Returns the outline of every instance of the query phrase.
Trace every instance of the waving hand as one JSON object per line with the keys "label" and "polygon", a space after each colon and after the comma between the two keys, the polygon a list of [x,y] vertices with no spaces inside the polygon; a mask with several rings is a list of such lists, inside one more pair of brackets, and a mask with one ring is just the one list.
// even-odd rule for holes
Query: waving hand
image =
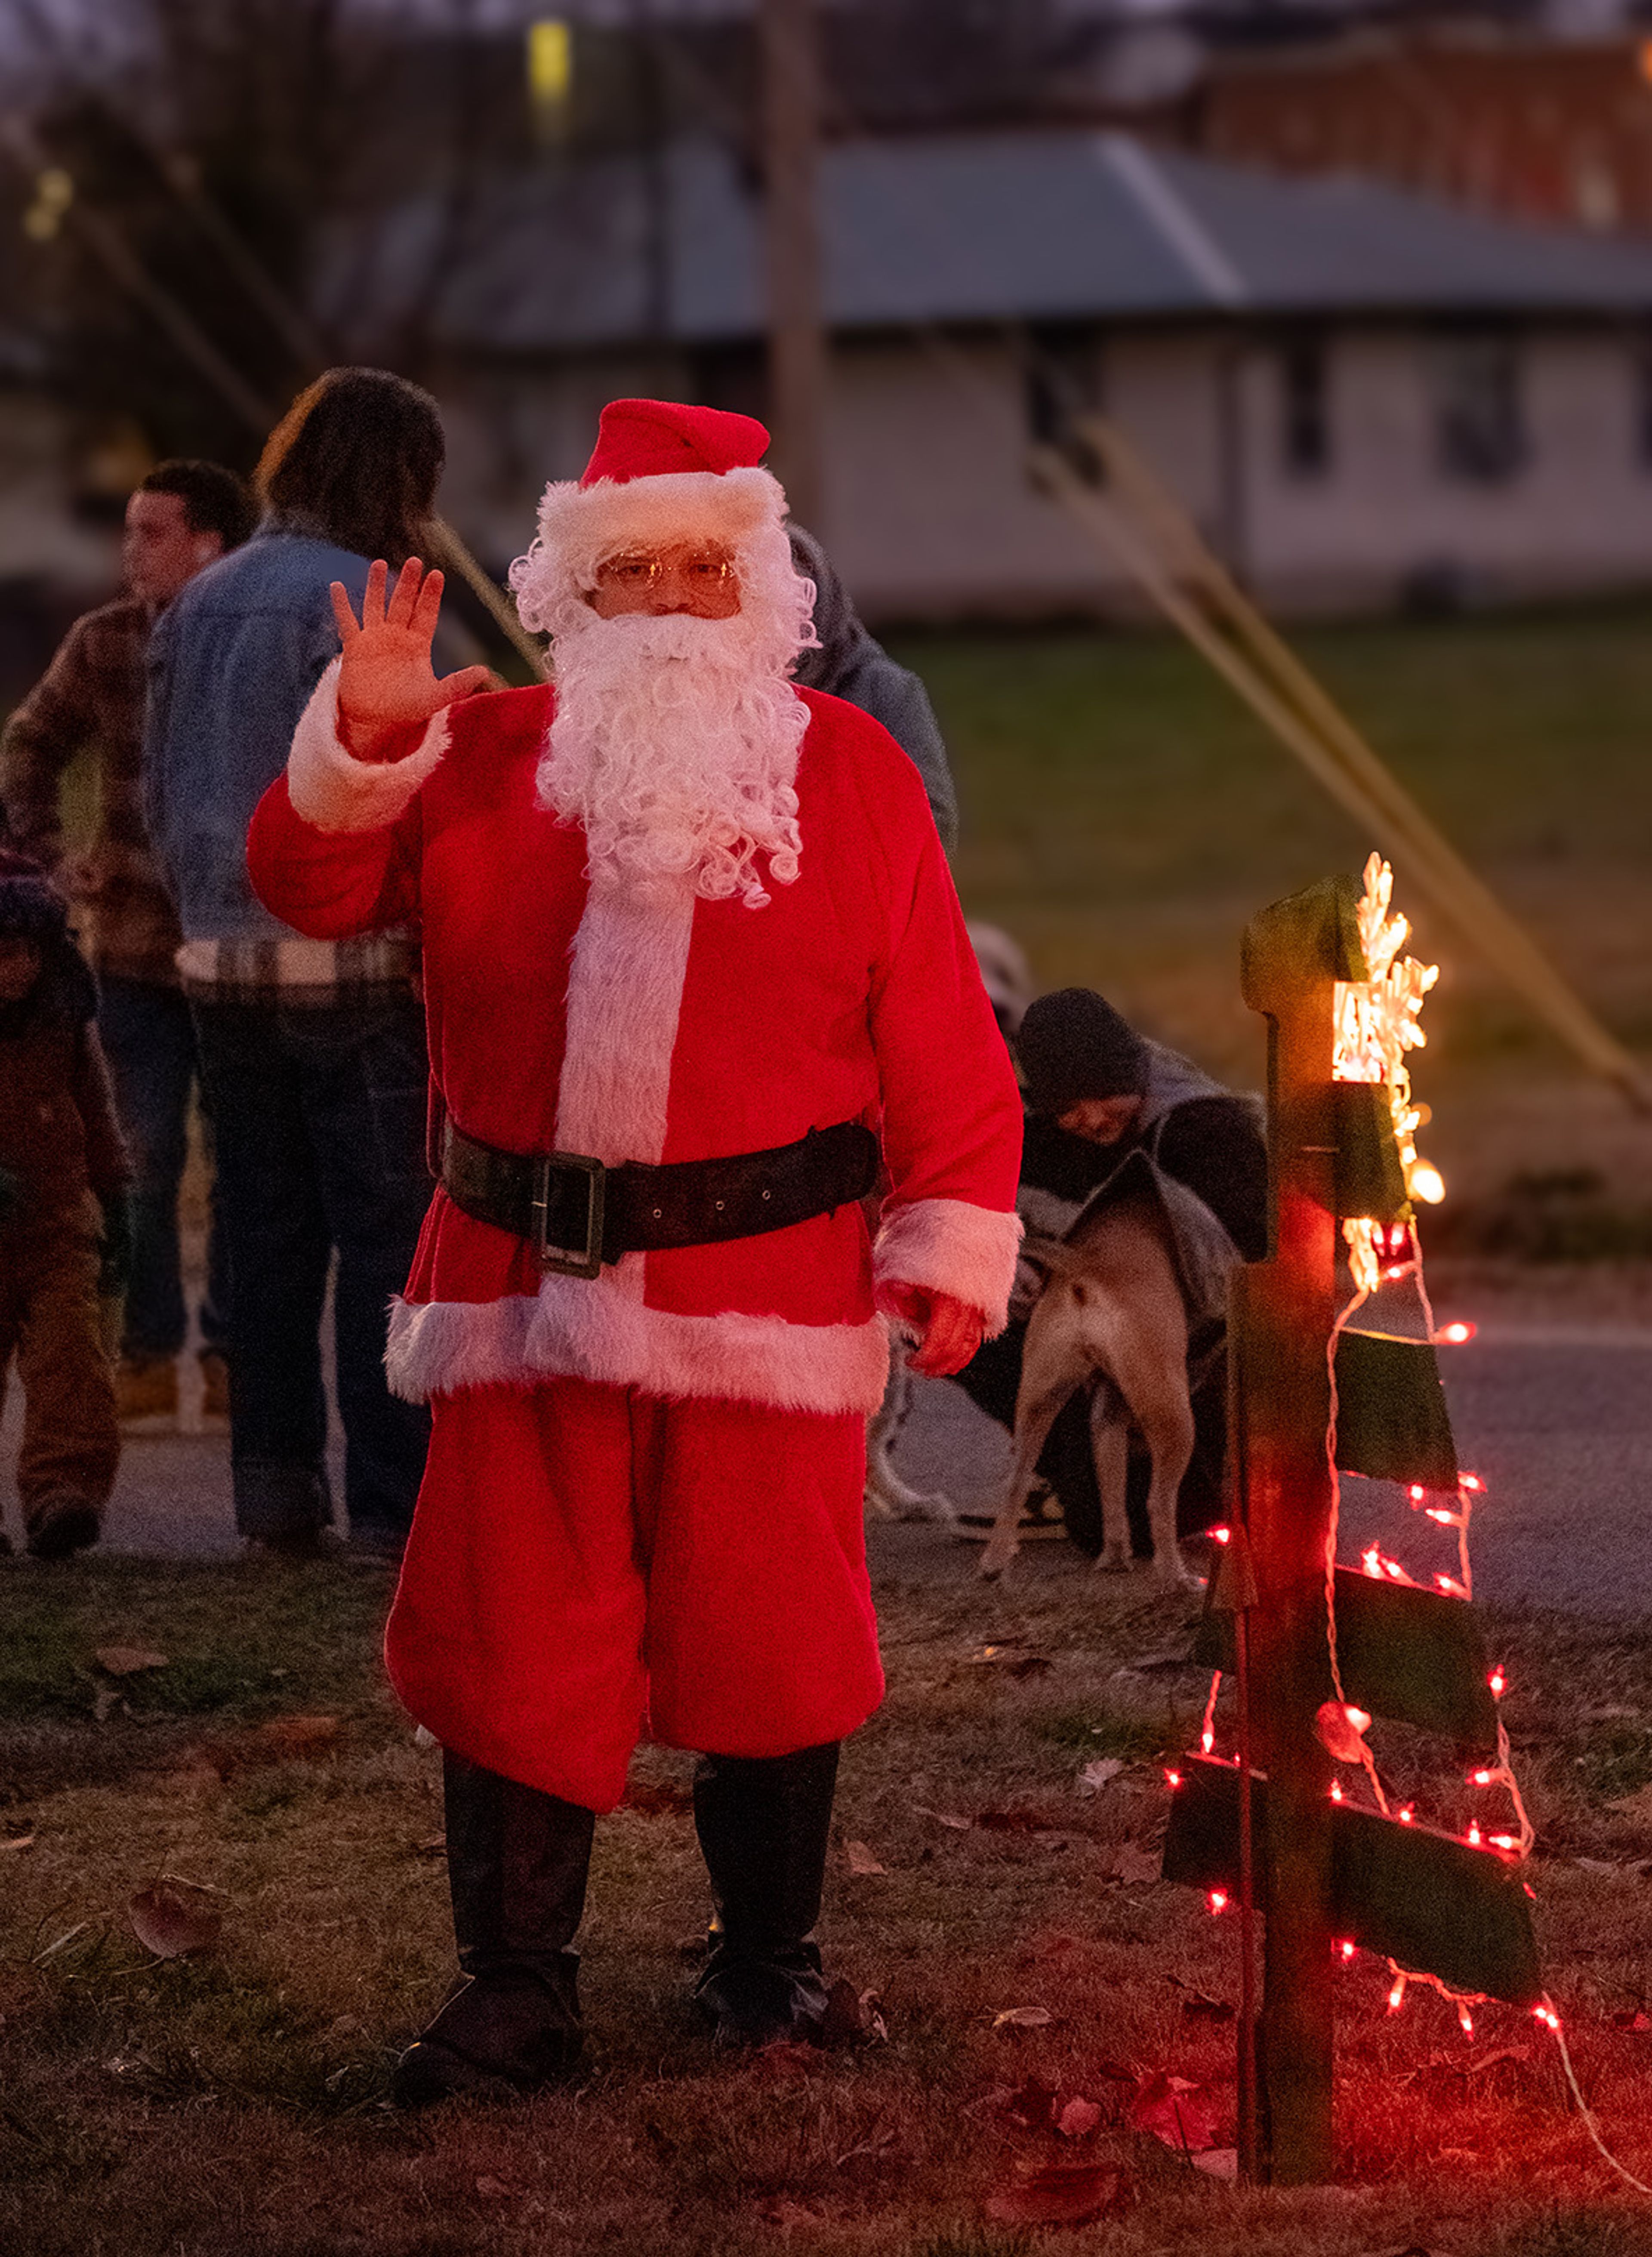
{"label": "waving hand", "polygon": [[493,679],[485,667],[471,666],[439,680],[433,672],[430,653],[444,583],[439,569],[426,573],[419,559],[411,557],[403,566],[386,604],[387,565],[378,559],[370,568],[358,622],[342,584],[332,583],[331,598],[343,647],[339,692],[340,730],[347,749],[355,758],[371,762],[387,761],[411,748],[406,740],[443,706],[489,687]]}

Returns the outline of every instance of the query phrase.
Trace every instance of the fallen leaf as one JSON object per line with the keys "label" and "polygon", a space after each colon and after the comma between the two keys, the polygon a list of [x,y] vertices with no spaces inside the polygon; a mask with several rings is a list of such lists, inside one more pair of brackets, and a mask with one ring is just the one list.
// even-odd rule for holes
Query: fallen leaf
{"label": "fallen leaf", "polygon": [[1236,2009],[1233,2005],[1197,1992],[1192,1992],[1183,2000],[1182,2013],[1184,2020],[1224,2024],[1232,2021],[1236,2017]]}
{"label": "fallen leaf", "polygon": [[824,2066],[824,2055],[821,2048],[800,2040],[779,2039],[757,2049],[749,2058],[754,2072],[773,2081],[779,2082],[814,2074]]}
{"label": "fallen leaf", "polygon": [[622,1799],[621,1808],[652,1815],[682,1815],[693,1811],[692,1790],[673,1782],[639,1781],[629,1782]]}
{"label": "fallen leaf", "polygon": [[1063,2161],[1027,2169],[985,2197],[982,2207],[987,2218],[1009,2225],[1084,2225],[1122,2206],[1127,2186],[1119,2170],[1098,2163]]}
{"label": "fallen leaf", "polygon": [[947,1829],[962,1831],[971,1830],[974,1822],[967,1817],[920,1805],[913,1807],[917,1815],[929,1818]]}
{"label": "fallen leaf", "polygon": [[272,1717],[256,1728],[254,1738],[279,1759],[309,1756],[332,1745],[341,1737],[342,1724],[336,1716],[321,1715],[292,1715]]}
{"label": "fallen leaf", "polygon": [[[1611,2018],[1611,2027],[1617,2030],[1638,2034],[1652,2028],[1652,2018],[1641,2009],[1625,2009],[1614,2013]],[[24,1840],[0,1845],[4,1847],[26,1847],[33,1836],[30,1836]]]}
{"label": "fallen leaf", "polygon": [[1425,2069],[1443,2070],[1455,2076],[1467,2078],[1504,2061],[1523,2061],[1530,2058],[1531,2049],[1528,2046],[1511,2045],[1496,2048],[1476,2060],[1464,2059],[1461,2055],[1438,2051],[1430,2054],[1421,2065]]}
{"label": "fallen leaf", "polygon": [[1099,1852],[1097,1864],[1098,1878],[1131,1886],[1156,1882],[1161,1878],[1161,1857],[1157,1851],[1144,1849],[1133,1843],[1126,1843],[1105,1847]]}
{"label": "fallen leaf", "polygon": [[117,1708],[124,1705],[119,1693],[111,1686],[100,1686],[95,1688],[93,1704],[94,1720],[100,1724],[107,1721],[110,1714]]}
{"label": "fallen leaf", "polygon": [[821,2213],[808,2206],[798,2204],[786,2197],[772,2197],[757,2204],[756,2215],[760,2222],[786,2232],[800,2227],[817,2227],[824,2222]]}
{"label": "fallen leaf", "polygon": [[1362,1762],[1366,1752],[1363,1734],[1352,1720],[1346,1704],[1328,1700],[1320,1705],[1315,1718],[1315,1730],[1322,1744],[1337,1761],[1350,1764]]}
{"label": "fallen leaf", "polygon": [[475,2180],[475,2193],[487,2199],[508,2199],[515,2197],[519,2190],[491,2175],[482,2175]]}
{"label": "fallen leaf", "polygon": [[1022,2006],[1000,2011],[994,2015],[992,2027],[995,2029],[1006,2027],[1023,2028],[1047,2027],[1052,2025],[1056,2018],[1049,2008],[1041,2006]]}
{"label": "fallen leaf", "polygon": [[1479,2152],[1455,2146],[1438,2150],[1439,2160],[1458,2161],[1470,2164],[1477,2163],[1479,2160]]}
{"label": "fallen leaf", "polygon": [[830,1986],[819,2034],[820,2045],[830,2049],[854,2044],[879,2043],[886,2041],[887,2028],[879,2009],[881,2002],[875,1991],[860,1992],[845,1978],[838,1978]]}
{"label": "fallen leaf", "polygon": [[26,1851],[35,1846],[36,1831],[32,1828],[27,1831],[5,1839],[0,1839],[0,1852],[13,1851]]}
{"label": "fallen leaf", "polygon": [[110,1645],[95,1650],[95,1658],[99,1666],[110,1675],[122,1676],[170,1666],[168,1657],[148,1649],[135,1646]]}
{"label": "fallen leaf", "polygon": [[887,1870],[877,1858],[865,1842],[851,1839],[845,1845],[845,1858],[848,1871],[852,1874],[863,1877],[886,1877]]}
{"label": "fallen leaf", "polygon": [[1212,2148],[1191,2154],[1190,2159],[1195,2168],[1214,2177],[1237,2180],[1239,2159],[1237,2148]]}
{"label": "fallen leaf", "polygon": [[447,1846],[446,1834],[439,1834],[421,1841],[416,1845],[414,1854],[420,1856],[445,1856]]}
{"label": "fallen leaf", "polygon": [[1022,2129],[1043,2133],[1051,2127],[1059,2098],[1055,2087],[1035,2077],[1029,2077],[1013,2089],[996,2088],[991,2099],[1006,2122]]}
{"label": "fallen leaf", "polygon": [[1578,1869],[1600,1876],[1613,1876],[1629,1871],[1634,1869],[1625,1863],[1587,1857],[1578,1857],[1572,1861]]}
{"label": "fallen leaf", "polygon": [[1193,1666],[1190,1658],[1183,1648],[1164,1650],[1141,1658],[1128,1666],[1138,1672],[1153,1673]]}
{"label": "fallen leaf", "polygon": [[1054,2117],[1055,2128],[1061,2136],[1070,2139],[1084,2138],[1093,2132],[1101,2122],[1103,2112],[1098,2104],[1081,2096],[1074,2096],[1063,2105]]}
{"label": "fallen leaf", "polygon": [[1220,2107],[1214,2098],[1188,2080],[1155,2071],[1142,2080],[1126,2107],[1126,2120],[1132,2129],[1149,2133],[1170,2148],[1190,2153],[1213,2147]]}
{"label": "fallen leaf", "polygon": [[172,1959],[209,1949],[217,1942],[222,1928],[222,1912],[208,1900],[216,1893],[188,1881],[166,1875],[128,1900],[127,1912],[130,1924],[141,1944],[160,1959]]}
{"label": "fallen leaf", "polygon": [[241,1771],[286,1761],[319,1756],[340,1738],[342,1728],[339,1718],[327,1716],[286,1716],[272,1718],[250,1730],[221,1738],[211,1738],[194,1744],[183,1753],[183,1766],[196,1772],[211,1772],[223,1781]]}
{"label": "fallen leaf", "polygon": [[1077,1783],[1079,1794],[1088,1797],[1098,1793],[1126,1767],[1122,1759],[1105,1758],[1088,1761],[1078,1772]]}
{"label": "fallen leaf", "polygon": [[1010,1644],[986,1644],[971,1657],[971,1666],[995,1666],[1004,1673],[1019,1679],[1048,1673],[1055,1666],[1050,1657],[1025,1650],[1024,1646]]}
{"label": "fallen leaf", "polygon": [[1053,1822],[1041,1813],[1025,1807],[1013,1807],[1006,1808],[992,1808],[978,1813],[973,1823],[985,1830],[1032,1834],[1056,1830]]}

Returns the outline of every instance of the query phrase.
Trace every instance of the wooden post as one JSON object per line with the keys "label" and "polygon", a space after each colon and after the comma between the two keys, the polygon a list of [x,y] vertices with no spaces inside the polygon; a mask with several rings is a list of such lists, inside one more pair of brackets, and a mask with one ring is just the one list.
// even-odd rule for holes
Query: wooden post
{"label": "wooden post", "polygon": [[766,187],[766,249],[770,408],[776,469],[787,490],[794,520],[817,534],[823,531],[826,343],[821,301],[821,259],[816,202],[819,129],[819,70],[813,0],[759,0],[763,166]]}
{"label": "wooden post", "polygon": [[1318,2183],[1331,2176],[1333,2027],[1331,1893],[1332,1765],[1314,1729],[1324,1671],[1326,1550],[1332,1497],[1325,1442],[1330,1407],[1326,1347],[1335,1318],[1334,1134],[1330,1121],[1335,979],[1359,976],[1357,932],[1348,954],[1353,896],[1345,881],[1328,881],[1276,905],[1253,921],[1245,935],[1243,994],[1269,1022],[1269,1143],[1274,1204],[1269,1260],[1241,1272],[1233,1312],[1243,1512],[1258,1600],[1247,1620],[1249,1722],[1257,1768],[1267,1775],[1268,1818],[1260,1890],[1266,1924],[1258,2068],[1260,2110],[1258,2176],[1278,2185]]}

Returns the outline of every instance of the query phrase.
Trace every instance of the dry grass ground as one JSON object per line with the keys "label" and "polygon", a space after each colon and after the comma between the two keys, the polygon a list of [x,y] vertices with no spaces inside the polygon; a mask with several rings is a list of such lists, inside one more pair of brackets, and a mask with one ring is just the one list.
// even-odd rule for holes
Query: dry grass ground
{"label": "dry grass ground", "polygon": [[[375,1571],[87,1562],[67,1573],[4,1565],[5,1766],[0,1849],[0,2248],[42,2257],[432,2257],[561,2251],[1000,2257],[1048,2245],[1045,2233],[993,2223],[987,2205],[1033,2163],[1099,2164],[1120,2172],[1121,2208],[1067,2239],[1113,2257],[1335,2257],[1416,2250],[1458,2257],[1642,2257],[1652,2246],[1652,2206],[1615,2184],[1567,2107],[1552,2047],[1527,2016],[1488,2008],[1470,2042],[1437,1999],[1387,2016],[1380,1970],[1358,1964],[1343,1978],[1338,2186],[1297,2196],[1238,2194],[1121,2120],[1133,2077],[1168,2070],[1231,2105],[1234,1935],[1186,1892],[1128,1875],[1164,1817],[1159,1758],[1197,1734],[1201,1680],[1168,1659],[1185,1645],[1187,1613],[1135,1583],[1100,1581],[1041,1547],[1012,1591],[887,1565],[880,1577],[891,1694],[848,1758],[825,1935],[833,1968],[882,1999],[888,2041],[822,2054],[715,2059],[684,2005],[703,1893],[675,1756],[644,1754],[640,1804],[602,1824],[585,1948],[590,2065],[577,2088],[511,2111],[468,2106],[406,2120],[383,2105],[387,2066],[440,1992],[449,1966],[435,1772],[384,1690],[373,1653],[386,1587]],[[1627,2163],[1652,2174],[1652,2032],[1627,2026],[1652,2004],[1651,1821],[1608,1807],[1652,1780],[1652,1641],[1532,1617],[1496,1626],[1513,1674],[1508,1709],[1547,1850],[1536,1871],[1545,1963],[1586,2085]],[[221,1938],[198,1956],[156,1962],[127,1925],[127,1900],[164,1871],[220,1892]],[[335,1717],[337,1737],[294,1758],[265,1726],[286,1716]],[[1096,2103],[1094,2128],[1064,2139],[1049,2126],[1050,2095]],[[151,1649],[166,1665],[113,1677],[94,1658],[111,1645]],[[1081,1797],[1077,1773],[1098,1754],[1126,1764],[1098,1795]],[[1008,2008],[1048,2009],[1041,2027],[994,2026]],[[851,1872],[851,1841],[885,1871]]]}
{"label": "dry grass ground", "polygon": [[[1235,1976],[1232,1928],[1185,1893],[1140,1878],[1165,1807],[1158,1759],[1196,1733],[1202,1683],[1175,1663],[1186,1619],[1134,1585],[1099,1583],[1041,1548],[1012,1592],[883,1569],[889,1702],[849,1753],[825,1938],[834,1967],[882,2000],[888,2041],[816,2055],[715,2061],[683,2003],[704,1899],[676,1758],[644,1756],[640,1802],[601,1827],[586,1952],[590,2067],[578,2087],[519,2109],[399,2119],[382,2105],[388,2063],[441,1992],[449,1961],[434,1772],[384,1690],[374,1657],[385,1582],[368,1569],[0,1562],[0,2248],[37,2257],[527,2257],[527,2253],[1005,2257],[1062,2241],[992,2218],[1024,2166],[1067,2161],[1120,2174],[1119,2209],[1069,2239],[1112,2257],[1649,2257],[1652,2211],[1597,2160],[1566,2100],[1552,2048],[1526,2016],[1486,2010],[1471,2042],[1426,1994],[1390,2020],[1379,1970],[1356,1963],[1342,1979],[1338,2184],[1298,2197],[1239,2194],[1124,2122],[1133,2078],[1168,2071],[1227,2104]],[[967,811],[959,878],[968,907],[1021,936],[1045,984],[1088,980],[1223,1072],[1260,1078],[1260,1033],[1237,997],[1237,934],[1257,906],[1333,868],[1356,868],[1369,846],[1171,642],[1078,633],[912,639],[951,739]],[[1648,621],[1620,614],[1317,632],[1303,647],[1380,746],[1626,1040],[1652,1041]],[[1611,1808],[1652,1784],[1652,1640],[1536,1617],[1496,1625],[1543,1852],[1535,1871],[1544,1960],[1587,2089],[1626,2163],[1652,2178],[1652,1817]],[[1652,1141],[1609,1094],[1591,1089],[1410,895],[1400,894],[1446,972],[1417,1079],[1472,1251],[1514,1215],[1548,1218],[1523,1250],[1593,1256],[1652,1248]],[[222,1893],[220,1940],[196,1957],[156,1962],[127,1925],[128,1900],[165,1871]],[[1595,1281],[1544,1271],[1551,1311],[1599,1312]],[[112,1678],[94,1658],[110,1645],[153,1649],[166,1665]],[[1623,1270],[1613,1312],[1647,1321],[1646,1272]],[[1048,2119],[1070,2098],[1094,2104],[1094,2126],[1064,2138]],[[1076,1777],[1098,1755],[1127,1767],[1089,1800]],[[337,1720],[330,1738],[269,1733],[284,1716]],[[1460,1273],[1473,1314],[1502,1272]],[[997,2022],[1013,2007],[1047,2010],[1035,2027]]]}

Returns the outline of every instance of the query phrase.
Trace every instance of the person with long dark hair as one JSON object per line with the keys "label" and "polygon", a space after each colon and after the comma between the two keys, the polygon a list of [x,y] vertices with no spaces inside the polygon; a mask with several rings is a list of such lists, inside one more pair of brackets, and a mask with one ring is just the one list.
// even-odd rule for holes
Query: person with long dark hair
{"label": "person with long dark hair", "polygon": [[[427,1068],[414,935],[399,929],[335,942],[300,941],[262,907],[248,885],[244,842],[253,808],[284,765],[296,723],[338,643],[328,587],[341,582],[359,602],[373,555],[400,562],[424,546],[445,448],[435,402],[387,371],[331,369],[304,391],[270,438],[255,477],[265,516],[252,540],[201,575],[165,613],[152,641],[144,768],[150,831],[176,902],[184,937],[177,962],[194,1012],[215,1134],[221,1218],[230,1262],[230,1451],[237,1527],[248,1539],[283,1553],[315,1552],[332,1518],[319,1327],[333,1253],[338,1404],[345,1433],[345,1498],[353,1546],[395,1557],[409,1527],[427,1443],[427,1413],[390,1395],[384,1373],[387,1307],[408,1271],[429,1192],[423,1145]],[[479,668],[463,678],[474,689],[489,679]]]}

